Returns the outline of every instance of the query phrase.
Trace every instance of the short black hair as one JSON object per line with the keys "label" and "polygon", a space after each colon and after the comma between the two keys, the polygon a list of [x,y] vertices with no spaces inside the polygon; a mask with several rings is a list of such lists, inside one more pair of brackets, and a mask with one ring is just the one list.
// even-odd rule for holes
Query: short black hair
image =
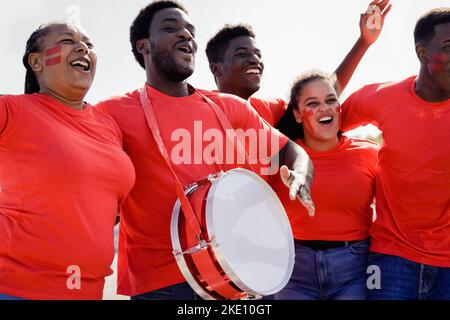
{"label": "short black hair", "polygon": [[143,8],[133,22],[130,28],[130,40],[132,48],[133,53],[135,58],[141,67],[145,69],[144,59],[141,53],[138,52],[137,47],[137,40],[149,38],[149,30],[154,16],[158,11],[169,8],[175,8],[179,9],[188,14],[188,12],[181,4],[176,1],[168,0],[162,0],[160,1],[155,1]]}
{"label": "short black hair", "polygon": [[441,24],[450,23],[450,8],[446,7],[433,9],[420,17],[417,23],[415,28],[414,35],[415,43],[417,44],[421,43],[426,44],[432,40],[435,35],[435,27]]}
{"label": "short black hair", "polygon": [[257,37],[253,31],[251,26],[246,24],[239,24],[233,25],[227,24],[212,38],[209,41],[207,45],[206,52],[208,59],[209,63],[219,63],[224,61],[224,54],[228,47],[230,42],[235,38],[243,36],[247,36],[253,38]]}

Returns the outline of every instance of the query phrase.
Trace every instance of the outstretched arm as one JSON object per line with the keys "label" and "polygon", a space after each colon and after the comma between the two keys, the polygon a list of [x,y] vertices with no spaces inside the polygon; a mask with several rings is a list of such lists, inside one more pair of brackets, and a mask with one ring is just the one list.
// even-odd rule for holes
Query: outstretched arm
{"label": "outstretched arm", "polygon": [[360,15],[360,29],[361,33],[353,48],[350,51],[335,72],[337,78],[339,91],[342,93],[348,84],[357,67],[365,54],[371,45],[376,42],[383,28],[385,19],[392,7],[389,0],[373,0],[370,4],[366,13]]}
{"label": "outstretched arm", "polygon": [[280,158],[280,174],[283,182],[289,189],[290,199],[294,202],[297,198],[307,210],[310,216],[313,217],[315,213],[315,207],[311,197],[311,186],[313,181],[314,171],[313,165],[307,153],[299,146],[296,143],[289,140],[285,146],[281,149],[279,154]]}

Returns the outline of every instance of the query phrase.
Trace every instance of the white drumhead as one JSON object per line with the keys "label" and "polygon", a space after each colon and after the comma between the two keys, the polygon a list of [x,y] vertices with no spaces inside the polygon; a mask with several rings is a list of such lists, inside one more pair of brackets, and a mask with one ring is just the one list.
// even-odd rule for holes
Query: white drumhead
{"label": "white drumhead", "polygon": [[294,245],[291,227],[284,209],[280,201],[269,185],[257,175],[249,171],[241,169],[236,169],[228,172],[219,180],[214,183],[208,195],[206,220],[209,236],[220,244],[214,249],[220,264],[230,277],[242,290],[259,294],[268,295],[273,294],[283,289],[288,282],[292,274],[294,262]]}

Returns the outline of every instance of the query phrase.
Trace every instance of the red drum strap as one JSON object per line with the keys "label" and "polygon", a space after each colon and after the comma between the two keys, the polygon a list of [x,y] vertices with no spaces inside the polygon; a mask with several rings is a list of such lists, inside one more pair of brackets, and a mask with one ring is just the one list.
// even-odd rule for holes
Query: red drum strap
{"label": "red drum strap", "polygon": [[[200,224],[194,211],[177,176],[171,164],[167,150],[164,144],[156,118],[154,110],[145,85],[141,90],[140,95],[141,104],[146,117],[147,122],[155,140],[159,150],[171,172],[173,176],[177,195],[181,202],[182,210],[189,228],[196,236],[200,237],[201,233],[201,229]],[[248,160],[249,158],[242,142],[239,138],[235,139],[235,131],[224,111],[214,102],[191,86],[189,86],[190,92],[195,92],[210,105],[226,134],[227,139],[231,141],[232,145],[236,142],[238,152],[245,154],[245,162],[248,169],[254,172],[252,167]]]}

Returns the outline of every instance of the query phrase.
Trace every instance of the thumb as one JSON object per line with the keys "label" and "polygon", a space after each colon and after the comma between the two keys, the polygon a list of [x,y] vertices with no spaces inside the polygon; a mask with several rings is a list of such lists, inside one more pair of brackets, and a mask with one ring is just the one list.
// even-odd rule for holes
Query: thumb
{"label": "thumb", "polygon": [[280,168],[280,175],[282,180],[284,184],[288,187],[290,186],[290,181],[289,183],[290,177],[290,171],[287,166],[286,167],[285,165]]}

